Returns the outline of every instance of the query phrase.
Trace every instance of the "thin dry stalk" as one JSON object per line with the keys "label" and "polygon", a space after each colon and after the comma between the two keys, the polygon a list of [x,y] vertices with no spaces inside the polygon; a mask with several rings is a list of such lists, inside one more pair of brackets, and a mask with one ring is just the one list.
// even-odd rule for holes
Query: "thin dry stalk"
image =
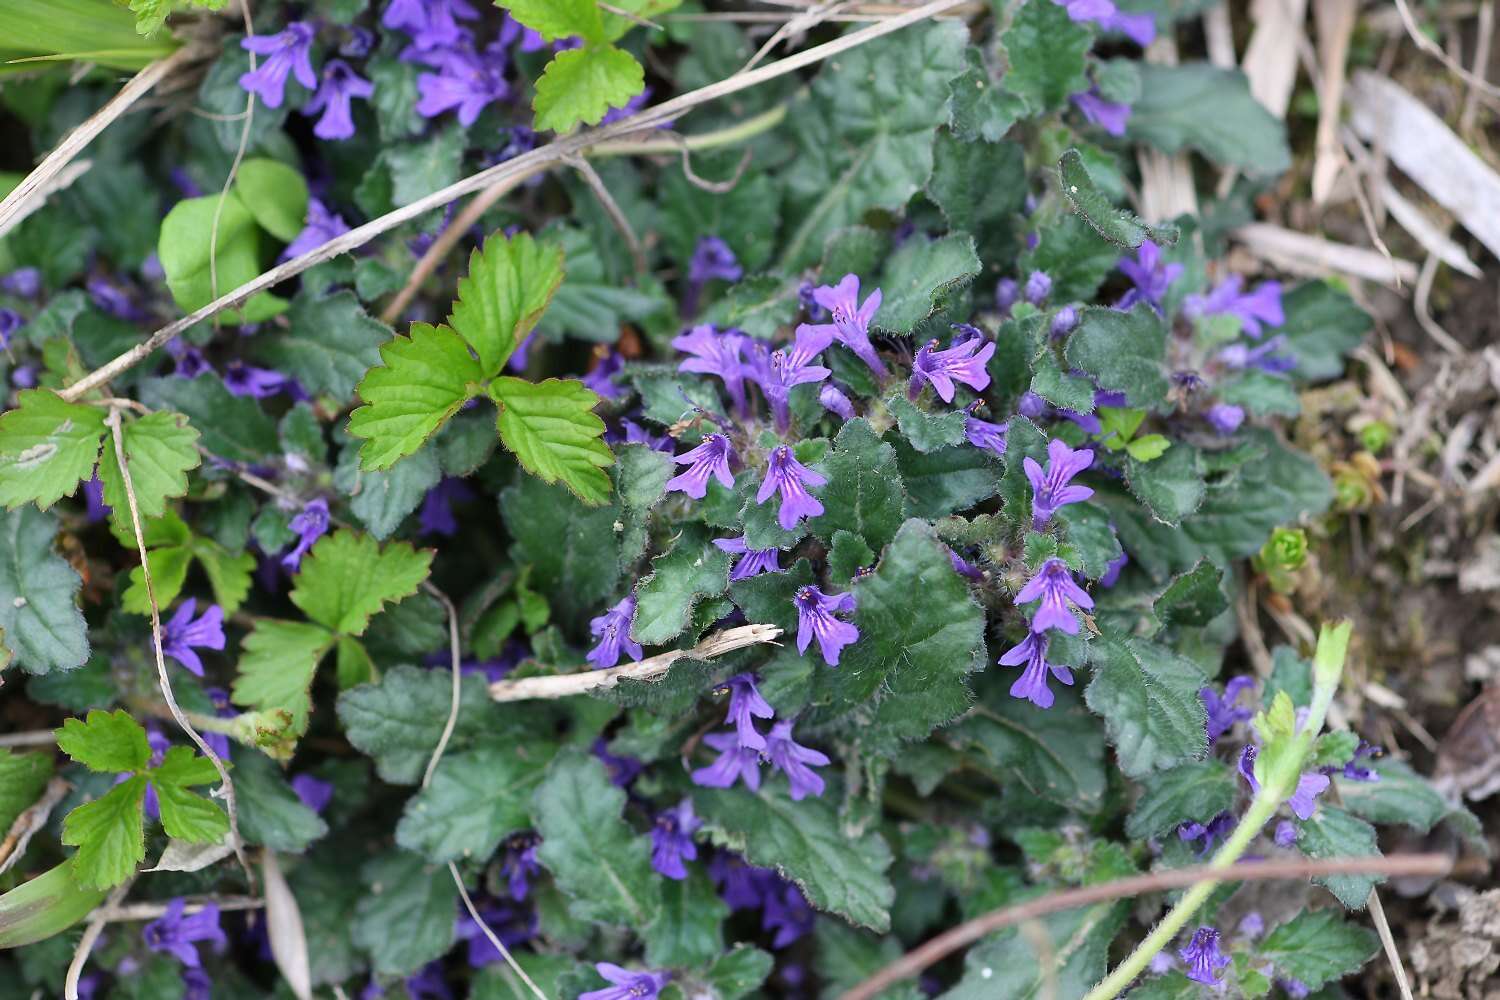
{"label": "thin dry stalk", "polygon": [[1372,888],[1367,901],[1367,907],[1375,926],[1387,959],[1396,981],[1402,1000],[1414,1000],[1408,978],[1377,890]]}
{"label": "thin dry stalk", "polygon": [[[1489,63],[1495,28],[1495,0],[1484,0],[1478,11],[1477,37],[1472,76],[1482,79]],[[1467,138],[1471,136],[1475,126],[1479,104],[1480,91],[1470,84],[1459,119],[1459,133]]]}
{"label": "thin dry stalk", "polygon": [[497,950],[511,969],[525,984],[538,1000],[549,1000],[546,995],[516,961],[506,946],[488,925],[475,906],[454,863],[449,861],[448,868],[460,895],[471,917],[484,935]]}
{"label": "thin dry stalk", "polygon": [[[240,140],[216,203],[211,223],[208,258],[210,275],[210,296],[216,298],[219,291],[216,259],[218,234],[224,205],[247,150],[254,117],[256,92],[248,89]],[[255,38],[253,21],[249,7],[249,0],[241,4],[242,19],[247,38]],[[253,51],[249,51],[249,72],[254,73],[257,67],[257,54]]]}
{"label": "thin dry stalk", "polygon": [[439,740],[425,770],[421,785],[425,789],[429,784],[454,732],[461,702],[462,679],[461,674],[461,642],[457,609],[449,597],[441,590],[429,582],[424,582],[423,589],[444,605],[449,627],[451,682],[451,697],[449,713]]}
{"label": "thin dry stalk", "polygon": [[1395,5],[1406,33],[1419,49],[1442,62],[1447,69],[1465,81],[1471,88],[1494,97],[1500,97],[1500,88],[1468,71],[1462,64],[1448,55],[1442,48],[1421,32],[1411,12],[1407,0],[1395,0]]}
{"label": "thin dry stalk", "polygon": [[[199,913],[208,905],[213,904],[220,912],[241,911],[259,909],[264,906],[264,899],[250,896],[223,896],[206,895],[185,897],[182,912],[185,916]],[[171,905],[166,903],[137,903],[105,907],[95,912],[95,917],[106,922],[136,922],[154,920],[165,914]]]}
{"label": "thin dry stalk", "polygon": [[614,226],[626,243],[631,257],[635,273],[638,277],[646,273],[648,265],[644,249],[631,224],[597,172],[582,155],[567,158],[566,163],[578,173],[598,201]]}
{"label": "thin dry stalk", "polygon": [[1357,13],[1357,3],[1353,0],[1314,0],[1314,12],[1318,33],[1318,52],[1322,77],[1316,138],[1316,153],[1311,185],[1314,204],[1321,205],[1327,202],[1345,159],[1337,135],[1346,80],[1346,60]]}
{"label": "thin dry stalk", "polygon": [[40,798],[16,818],[0,845],[0,876],[17,863],[25,853],[31,839],[46,823],[52,811],[72,787],[67,781],[59,777],[54,777],[49,782]]}
{"label": "thin dry stalk", "polygon": [[104,915],[107,911],[116,908],[128,893],[135,880],[134,874],[112,892],[101,909],[95,910],[80,939],[66,973],[65,982],[65,1000],[79,1000],[79,982],[84,967],[107,921]]}

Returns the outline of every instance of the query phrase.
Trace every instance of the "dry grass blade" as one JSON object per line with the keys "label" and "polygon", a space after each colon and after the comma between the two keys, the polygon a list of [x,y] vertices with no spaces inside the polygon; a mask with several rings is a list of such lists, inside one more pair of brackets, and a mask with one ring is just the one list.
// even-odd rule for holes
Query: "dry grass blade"
{"label": "dry grass blade", "polygon": [[280,869],[274,851],[264,850],[261,859],[265,898],[266,926],[270,949],[276,966],[298,1000],[311,1000],[312,990],[309,951],[299,906]]}
{"label": "dry grass blade", "polygon": [[67,781],[59,777],[53,777],[49,782],[40,798],[17,817],[0,843],[0,876],[14,866],[25,853],[31,839],[46,823],[52,811],[72,787]]}
{"label": "dry grass blade", "polygon": [[1338,129],[1346,80],[1346,59],[1358,11],[1356,0],[1314,0],[1314,12],[1318,33],[1318,53],[1322,77],[1320,88],[1315,160],[1311,186],[1314,204],[1324,205],[1331,194],[1337,177],[1345,161],[1338,138]]}
{"label": "dry grass blade", "polygon": [[109,911],[118,907],[133,885],[136,876],[132,876],[114,890],[100,909],[95,910],[76,947],[65,976],[64,991],[65,1000],[79,1000],[79,981],[88,959],[108,919],[106,915]]}
{"label": "dry grass blade", "polygon": [[1378,251],[1334,242],[1265,223],[1252,223],[1234,230],[1231,235],[1257,256],[1289,272],[1310,277],[1326,277],[1332,274],[1346,275],[1395,287],[1414,282],[1419,274],[1417,264],[1400,258],[1389,258]]}
{"label": "dry grass blade", "polygon": [[549,1000],[546,995],[516,961],[506,946],[490,927],[475,906],[464,884],[455,863],[449,861],[448,868],[453,880],[469,914],[481,931],[501,955],[510,968],[524,983],[538,1000]]}
{"label": "dry grass blade", "polygon": [[423,590],[432,595],[444,606],[449,628],[451,685],[450,708],[442,733],[424,772],[421,787],[427,788],[454,732],[461,702],[462,679],[461,670],[461,639],[459,629],[457,609],[449,597],[429,581],[423,584]]}
{"label": "dry grass blade", "polygon": [[1249,79],[1252,96],[1278,118],[1285,119],[1297,76],[1298,54],[1306,13],[1307,0],[1256,0],[1251,9],[1255,26],[1240,66]]}

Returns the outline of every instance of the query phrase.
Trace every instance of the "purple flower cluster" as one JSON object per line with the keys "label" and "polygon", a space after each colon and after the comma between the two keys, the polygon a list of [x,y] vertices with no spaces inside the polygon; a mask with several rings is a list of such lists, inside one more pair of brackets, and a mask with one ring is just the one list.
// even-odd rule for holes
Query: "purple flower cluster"
{"label": "purple flower cluster", "polygon": [[830,762],[826,755],[796,742],[793,737],[793,721],[785,719],[774,721],[768,733],[759,732],[755,719],[774,719],[774,709],[760,694],[752,675],[742,674],[729,678],[720,689],[730,696],[725,722],[733,729],[707,735],[703,742],[719,752],[719,757],[711,764],[693,771],[691,776],[694,783],[706,787],[728,788],[741,781],[752,790],[760,788],[760,763],[768,761],[773,769],[787,775],[792,800],[798,801],[810,795],[820,796],[825,788],[824,780],[811,768],[825,766]]}
{"label": "purple flower cluster", "polygon": [[616,666],[623,652],[629,654],[633,661],[640,661],[644,655],[642,647],[630,637],[630,629],[636,606],[636,598],[631,594],[603,614],[595,617],[590,622],[590,633],[600,641],[588,652],[586,657],[596,670]]}
{"label": "purple flower cluster", "polygon": [[206,904],[196,913],[185,916],[185,900],[179,897],[171,900],[162,916],[146,925],[142,933],[144,943],[152,951],[171,955],[188,968],[198,969],[201,964],[199,953],[195,945],[201,942],[208,942],[216,952],[224,952],[229,942],[220,926],[218,908],[212,903]]}
{"label": "purple flower cluster", "polygon": [[787,947],[811,931],[815,915],[798,887],[768,869],[752,866],[731,855],[720,853],[711,860],[709,868],[724,901],[732,911],[761,910],[763,929],[773,934],[772,948],[779,950]]}
{"label": "purple flower cluster", "polygon": [[223,650],[226,642],[223,630],[223,608],[216,604],[210,605],[201,616],[195,618],[196,598],[188,598],[183,601],[175,613],[162,629],[163,655],[173,658],[183,667],[199,677],[204,677],[203,665],[196,649]]}
{"label": "purple flower cluster", "polygon": [[1132,282],[1134,286],[1115,304],[1117,309],[1128,310],[1139,302],[1147,302],[1158,314],[1162,312],[1165,297],[1172,284],[1184,271],[1184,264],[1165,261],[1160,246],[1148,239],[1138,249],[1135,258],[1126,257],[1120,260],[1118,267]]}
{"label": "purple flower cluster", "polygon": [[1122,33],[1142,47],[1150,45],[1156,38],[1156,28],[1153,16],[1149,13],[1133,14],[1120,11],[1112,0],[1053,0],[1058,4],[1066,8],[1070,19],[1076,22],[1091,22],[1097,24],[1102,31]]}

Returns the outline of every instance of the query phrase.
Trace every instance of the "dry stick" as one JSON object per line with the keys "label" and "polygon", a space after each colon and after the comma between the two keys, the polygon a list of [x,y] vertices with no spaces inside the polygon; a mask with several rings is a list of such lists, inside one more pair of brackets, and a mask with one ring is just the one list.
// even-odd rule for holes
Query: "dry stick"
{"label": "dry stick", "polygon": [[644,249],[625,214],[613,197],[597,172],[581,155],[574,155],[564,162],[574,168],[590,189],[625,242],[632,258],[635,274],[639,277],[646,273],[648,265]]}
{"label": "dry stick", "polygon": [[1370,914],[1390,966],[1395,976],[1402,1000],[1414,1000],[1408,978],[1377,890],[1372,888],[1367,899],[1367,908]]}
{"label": "dry stick", "polygon": [[[1489,62],[1495,26],[1495,14],[1496,0],[1484,0],[1479,7],[1476,44],[1473,75],[1482,79]],[[1459,120],[1459,134],[1468,138],[1473,130],[1478,110],[1479,91],[1471,86],[1468,90]]]}
{"label": "dry stick", "polygon": [[774,641],[783,631],[778,627],[761,623],[728,629],[714,634],[690,649],[669,651],[640,661],[622,666],[580,673],[501,680],[492,683],[489,688],[491,700],[504,702],[534,699],[555,699],[614,687],[622,680],[651,680],[667,672],[673,663],[682,658],[710,659],[741,648]]}
{"label": "dry stick", "polygon": [[997,930],[1046,915],[1116,899],[1189,886],[1205,881],[1227,882],[1289,879],[1343,874],[1442,875],[1452,871],[1455,862],[1441,853],[1336,859],[1241,862],[1227,867],[1198,866],[1140,875],[1056,893],[1016,905],[996,909],[939,934],[841,995],[837,1000],[869,1000],[893,984],[918,975],[929,966]]}
{"label": "dry stick", "polygon": [[849,7],[851,0],[829,0],[793,17],[782,23],[764,44],[757,50],[742,68],[742,71],[751,70],[773,51],[784,39],[797,32],[809,30],[831,15],[839,13],[840,8]]}
{"label": "dry stick", "polygon": [[1394,0],[1405,31],[1419,49],[1438,59],[1451,72],[1458,76],[1472,87],[1491,96],[1500,96],[1500,88],[1468,71],[1462,64],[1453,59],[1438,45],[1422,33],[1413,16],[1406,0]]}
{"label": "dry stick", "polygon": [[46,823],[52,811],[72,787],[67,781],[59,777],[53,777],[49,782],[40,798],[17,817],[0,843],[0,876],[14,866],[25,853],[31,839]]}
{"label": "dry stick", "polygon": [[482,932],[501,955],[509,966],[529,988],[539,1000],[549,1000],[546,995],[515,960],[508,949],[479,913],[467,891],[455,863],[450,861],[448,868],[463,901],[470,915]]}
{"label": "dry stick", "polygon": [[461,701],[461,645],[457,609],[449,597],[429,581],[424,581],[423,589],[442,603],[446,611],[449,625],[450,651],[452,684],[450,710],[442,732],[424,773],[421,785],[424,789],[429,785],[455,729]]}
{"label": "dry stick", "polygon": [[43,194],[48,182],[67,166],[96,136],[146,94],[161,80],[196,55],[195,50],[186,46],[169,55],[151,63],[141,70],[107,103],[66,136],[52,152],[35,168],[0,203],[0,236],[8,231],[22,211],[33,198]]}
{"label": "dry stick", "polygon": [[46,746],[56,742],[55,730],[38,730],[12,734],[0,737],[0,748],[30,746]]}
{"label": "dry stick", "polygon": [[135,876],[133,875],[111,892],[103,907],[94,911],[94,915],[86,927],[75,951],[66,973],[65,982],[65,1000],[79,1000],[78,984],[85,964],[107,921],[102,913],[119,905],[135,881]]}
{"label": "dry stick", "polygon": [[381,234],[463,196],[560,161],[598,143],[648,129],[677,118],[701,104],[739,92],[829,58],[959,6],[972,0],[933,0],[925,5],[747,73],[742,73],[672,99],[605,126],[571,134],[475,174],[347,232],[316,249],[277,266],[189,314],[157,330],[150,337],[61,391],[59,396],[72,402],[145,360],[161,346],[203,320],[309,268],[361,246]]}
{"label": "dry stick", "polygon": [[[262,909],[265,904],[263,898],[248,896],[232,896],[218,897],[211,895],[185,897],[182,914],[190,915],[200,912],[212,903],[220,912]],[[166,913],[171,904],[161,903],[139,903],[126,905],[107,906],[95,911],[95,917],[105,922],[136,922],[156,919]]]}
{"label": "dry stick", "polygon": [[233,785],[223,761],[186,718],[176,701],[164,659],[159,606],[155,594],[133,482],[124,448],[120,416],[122,411],[117,408],[111,408],[105,422],[111,431],[116,458],[119,466],[141,564],[143,578],[151,614],[153,648],[157,666],[159,687],[170,712],[180,727],[212,763],[220,779],[235,855],[245,874],[248,886],[255,886],[254,877],[244,853],[239,830],[236,798]]}

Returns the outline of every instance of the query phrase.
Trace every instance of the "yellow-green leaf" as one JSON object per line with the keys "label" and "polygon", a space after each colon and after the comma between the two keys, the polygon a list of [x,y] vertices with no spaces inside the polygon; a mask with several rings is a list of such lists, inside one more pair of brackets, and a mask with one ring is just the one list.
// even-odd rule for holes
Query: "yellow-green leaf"
{"label": "yellow-green leaf", "polygon": [[43,510],[62,497],[73,494],[81,480],[89,478],[99,457],[101,437],[104,433],[104,411],[97,407],[68,403],[47,389],[32,389],[19,393],[18,407],[0,415],[0,503],[11,509],[34,500]]}
{"label": "yellow-green leaf", "polygon": [[397,336],[380,348],[383,366],[369,369],[357,390],[365,404],[351,413],[348,426],[351,435],[367,439],[360,452],[361,467],[369,471],[385,469],[414,452],[479,389],[475,384],[484,376],[463,339],[449,327],[417,323],[412,325],[410,336]]}
{"label": "yellow-green leaf", "polygon": [[537,384],[513,377],[500,377],[491,383],[489,393],[500,408],[497,426],[502,440],[527,470],[549,484],[560,481],[587,504],[602,504],[609,498],[611,483],[603,469],[613,463],[613,455],[602,439],[606,426],[593,411],[599,397],[576,380],[548,379]]}
{"label": "yellow-green leaf", "polygon": [[290,598],[308,617],[340,635],[362,635],[372,617],[388,603],[395,603],[414,593],[427,576],[434,553],[431,549],[415,549],[407,542],[392,542],[382,547],[372,536],[344,529],[320,539],[303,563]]}
{"label": "yellow-green leaf", "polygon": [[485,377],[498,374],[518,345],[535,326],[563,279],[562,252],[555,244],[538,243],[525,233],[509,239],[498,233],[488,239],[481,250],[472,251],[467,275],[458,282],[458,297],[448,323],[474,349]]}

